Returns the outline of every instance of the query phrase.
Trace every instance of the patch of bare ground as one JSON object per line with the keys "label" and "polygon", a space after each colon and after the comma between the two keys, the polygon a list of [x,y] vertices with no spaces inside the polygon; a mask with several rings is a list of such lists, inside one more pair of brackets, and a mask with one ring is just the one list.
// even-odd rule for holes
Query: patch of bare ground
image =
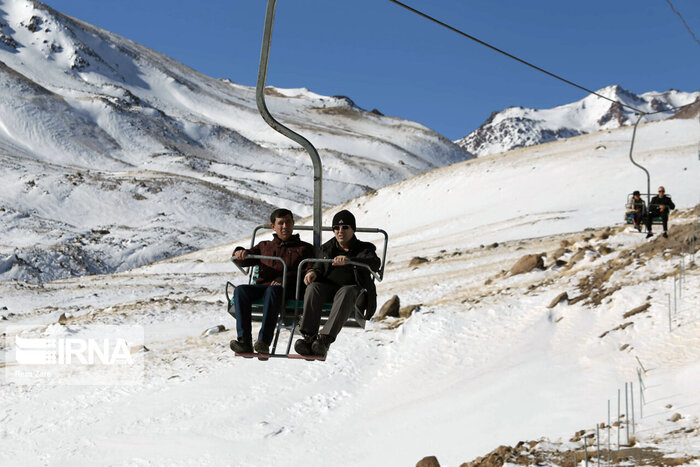
{"label": "patch of bare ground", "polygon": [[[621,288],[620,284],[612,285],[608,284],[609,279],[617,272],[626,269],[634,263],[643,264],[655,257],[660,256],[666,259],[679,255],[683,252],[688,252],[694,247],[696,253],[700,248],[696,236],[696,227],[694,222],[670,226],[669,238],[658,236],[651,241],[643,243],[639,243],[620,251],[616,257],[598,266],[588,275],[580,279],[578,286],[582,295],[588,296],[586,303],[597,306],[605,299]],[[671,272],[656,277],[656,279],[662,279],[675,273]]]}
{"label": "patch of bare ground", "polygon": [[[500,467],[506,465],[559,465],[563,466],[576,465],[587,458],[590,462],[597,462],[597,453],[595,448],[589,448],[587,454],[583,448],[575,450],[562,450],[554,449],[548,442],[545,447],[537,441],[521,442],[514,447],[508,446],[500,446],[488,454],[472,461],[463,463],[460,467]],[[619,451],[603,449],[600,450],[600,460],[607,463],[609,457],[611,465],[630,465],[675,466],[686,465],[699,459],[700,456],[682,456],[666,457],[670,455],[654,447],[623,447]]]}

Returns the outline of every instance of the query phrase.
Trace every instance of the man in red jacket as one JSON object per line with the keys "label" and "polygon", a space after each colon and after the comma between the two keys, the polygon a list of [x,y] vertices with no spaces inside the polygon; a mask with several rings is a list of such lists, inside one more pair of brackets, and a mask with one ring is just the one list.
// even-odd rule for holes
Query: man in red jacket
{"label": "man in red jacket", "polygon": [[[292,213],[287,209],[276,209],[270,216],[271,227],[274,232],[272,240],[262,241],[249,250],[239,246],[232,253],[237,265],[244,267],[257,265],[259,268],[257,280],[255,284],[237,286],[234,291],[234,307],[238,339],[230,341],[230,348],[236,353],[249,353],[254,351],[261,354],[269,354],[269,347],[272,341],[278,316],[283,306],[283,264],[279,261],[251,259],[245,259],[249,255],[273,256],[281,258],[286,262],[287,268],[286,284],[290,287],[294,287],[298,265],[304,259],[314,257],[313,245],[300,240],[299,235],[293,233],[294,221]],[[252,344],[251,308],[254,301],[263,297],[263,311],[262,324],[256,343]]]}

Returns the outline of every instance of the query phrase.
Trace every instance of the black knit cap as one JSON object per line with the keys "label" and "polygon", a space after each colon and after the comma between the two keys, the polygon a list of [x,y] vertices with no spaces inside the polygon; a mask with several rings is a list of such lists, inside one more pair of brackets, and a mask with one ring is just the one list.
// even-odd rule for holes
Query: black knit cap
{"label": "black knit cap", "polygon": [[350,211],[346,210],[342,210],[334,215],[332,223],[333,226],[340,225],[345,225],[343,224],[350,225],[354,232],[356,229],[356,221],[354,215]]}

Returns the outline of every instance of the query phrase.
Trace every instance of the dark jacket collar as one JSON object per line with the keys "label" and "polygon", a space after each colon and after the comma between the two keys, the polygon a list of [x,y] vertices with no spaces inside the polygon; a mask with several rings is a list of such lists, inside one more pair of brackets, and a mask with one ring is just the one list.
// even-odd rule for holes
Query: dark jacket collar
{"label": "dark jacket collar", "polygon": [[293,234],[290,238],[289,240],[285,241],[281,240],[276,233],[273,233],[273,240],[274,242],[284,246],[297,244],[301,241],[300,240],[299,234]]}

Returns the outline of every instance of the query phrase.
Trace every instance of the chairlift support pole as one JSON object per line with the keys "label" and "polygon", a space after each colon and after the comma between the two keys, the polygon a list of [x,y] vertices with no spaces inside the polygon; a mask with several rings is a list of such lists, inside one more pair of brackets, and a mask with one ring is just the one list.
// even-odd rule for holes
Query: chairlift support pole
{"label": "chairlift support pole", "polygon": [[641,120],[646,114],[640,113],[638,119],[634,126],[632,138],[630,147],[629,156],[630,160],[633,164],[641,169],[646,173],[647,181],[647,191],[646,189],[647,197],[647,209],[649,209],[651,195],[650,182],[650,175],[647,169],[642,166],[636,162],[633,158],[633,149],[636,136],[637,128]]}
{"label": "chairlift support pole", "polygon": [[313,240],[314,248],[318,256],[320,252],[321,242],[322,208],[322,165],[320,157],[315,147],[305,138],[277,121],[270,113],[266,105],[264,92],[268,67],[268,63],[275,9],[277,0],[268,0],[261,53],[256,92],[256,101],[259,112],[268,125],[278,132],[299,144],[309,153],[312,161],[314,172]]}

